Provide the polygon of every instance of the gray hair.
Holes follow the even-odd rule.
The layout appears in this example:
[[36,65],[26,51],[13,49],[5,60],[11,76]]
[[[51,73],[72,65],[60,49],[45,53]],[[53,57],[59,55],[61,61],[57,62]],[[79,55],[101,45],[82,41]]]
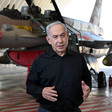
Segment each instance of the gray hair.
[[47,36],[51,37],[50,36],[50,31],[49,33],[50,28],[54,26],[55,25],[59,24],[64,26],[66,31],[67,31],[67,29],[65,25],[64,23],[63,25],[63,23],[59,21],[56,21],[52,23],[47,26],[46,29]]

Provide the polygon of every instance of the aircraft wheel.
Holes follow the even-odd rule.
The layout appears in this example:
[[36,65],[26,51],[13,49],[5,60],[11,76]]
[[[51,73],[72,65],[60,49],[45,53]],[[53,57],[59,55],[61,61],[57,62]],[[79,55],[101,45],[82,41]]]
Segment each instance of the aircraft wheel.
[[104,72],[102,70],[100,73],[99,71],[98,78],[98,88],[106,87],[106,77]]

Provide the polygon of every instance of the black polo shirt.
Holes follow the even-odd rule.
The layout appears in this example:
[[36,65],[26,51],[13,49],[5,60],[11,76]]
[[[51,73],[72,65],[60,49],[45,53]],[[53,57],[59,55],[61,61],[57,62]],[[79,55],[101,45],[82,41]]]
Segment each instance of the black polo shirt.
[[[37,103],[38,101],[42,106],[50,108],[57,108],[55,109],[64,108],[71,108],[78,107],[83,101],[83,95],[81,81],[84,80],[87,85],[91,88],[91,79],[90,72],[89,72],[84,58],[80,53],[69,50],[67,50],[66,54],[62,57],[58,55],[57,54],[51,47],[49,50],[42,54],[38,56],[35,60],[29,73],[26,85],[27,85],[27,93],[31,95],[37,99]],[[42,91],[44,87],[50,87],[54,85],[58,94],[58,99],[56,102],[52,102],[47,100],[42,97]]]

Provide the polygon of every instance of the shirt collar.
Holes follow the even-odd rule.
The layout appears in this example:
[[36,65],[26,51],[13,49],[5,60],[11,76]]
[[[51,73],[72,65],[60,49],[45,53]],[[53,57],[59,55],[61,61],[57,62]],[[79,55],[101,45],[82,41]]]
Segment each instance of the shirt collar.
[[[48,50],[47,51],[47,52],[50,57],[58,55],[52,48],[51,45]],[[73,54],[69,48],[67,48],[65,55],[69,55],[67,54],[73,55]]]

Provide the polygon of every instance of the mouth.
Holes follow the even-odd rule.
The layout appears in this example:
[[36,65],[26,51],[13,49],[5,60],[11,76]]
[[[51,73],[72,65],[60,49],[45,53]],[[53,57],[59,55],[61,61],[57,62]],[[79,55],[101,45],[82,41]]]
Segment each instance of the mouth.
[[64,45],[59,45],[57,46],[59,49],[63,49]]

